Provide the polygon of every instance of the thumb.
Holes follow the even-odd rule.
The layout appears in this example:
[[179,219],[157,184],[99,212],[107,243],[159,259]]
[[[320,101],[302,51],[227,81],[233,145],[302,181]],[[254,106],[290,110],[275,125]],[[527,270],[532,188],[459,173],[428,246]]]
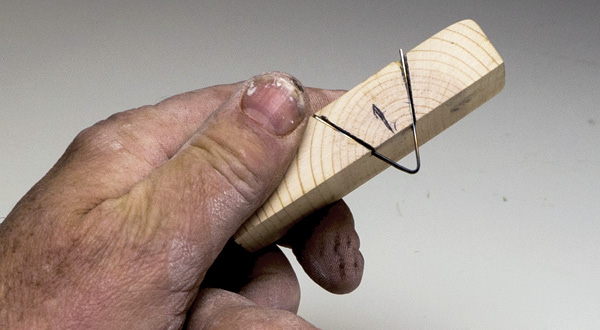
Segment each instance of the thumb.
[[210,265],[227,241],[237,229],[266,199],[278,185],[296,151],[310,112],[308,98],[299,82],[292,77],[281,73],[270,73],[252,78],[246,82],[207,119],[193,136],[171,159],[133,187],[117,204],[128,217],[135,215],[135,220],[127,221],[134,229],[136,235],[143,235],[141,241],[154,238],[157,234],[162,239],[176,239],[178,245],[192,242],[193,246],[182,247],[186,256],[192,255],[193,259],[202,263],[199,270],[202,274]]

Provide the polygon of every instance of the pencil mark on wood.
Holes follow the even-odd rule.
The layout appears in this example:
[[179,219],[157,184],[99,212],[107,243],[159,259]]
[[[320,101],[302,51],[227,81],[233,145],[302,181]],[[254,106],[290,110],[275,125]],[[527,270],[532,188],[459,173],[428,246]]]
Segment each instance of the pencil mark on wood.
[[388,121],[385,117],[384,113],[374,104],[373,105],[373,113],[376,118],[380,119],[389,130],[393,133],[394,133],[394,129],[393,129]]

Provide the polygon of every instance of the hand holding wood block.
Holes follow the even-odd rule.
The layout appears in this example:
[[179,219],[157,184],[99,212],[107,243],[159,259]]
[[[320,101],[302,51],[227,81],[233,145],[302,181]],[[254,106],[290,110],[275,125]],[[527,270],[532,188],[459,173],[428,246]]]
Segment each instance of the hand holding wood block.
[[[420,145],[426,142],[497,94],[504,86],[504,62],[477,24],[471,20],[465,20],[448,27],[422,43],[407,54],[417,121],[417,134]],[[304,216],[319,208],[338,200],[386,168],[387,164],[374,157],[361,145],[316,120],[311,119],[297,154],[281,184],[266,202],[243,226],[235,236],[236,242],[251,252],[274,242],[284,235],[293,224]],[[399,62],[393,62],[321,110],[318,114],[326,117],[334,123],[364,140],[390,159],[398,160],[413,151],[412,120],[403,79]],[[373,104],[377,105],[382,113],[374,113]]]

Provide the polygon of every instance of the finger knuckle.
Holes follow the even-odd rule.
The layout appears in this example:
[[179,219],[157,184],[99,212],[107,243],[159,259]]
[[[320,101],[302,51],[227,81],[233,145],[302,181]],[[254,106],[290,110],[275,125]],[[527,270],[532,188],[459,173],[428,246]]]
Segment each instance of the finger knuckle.
[[155,166],[164,160],[165,156],[161,154],[148,153],[154,149],[142,147],[145,145],[153,145],[159,143],[156,141],[151,141],[152,137],[147,135],[147,130],[139,124],[140,114],[152,108],[152,106],[143,106],[143,107],[117,113],[81,131],[74,139],[67,150],[67,154],[76,154],[84,157],[87,159],[96,159],[116,154],[121,154],[123,153],[132,155],[135,159],[148,162],[150,166]]
[[253,204],[259,199],[264,189],[264,185],[258,173],[249,164],[250,152],[242,148],[235,148],[223,140],[203,135],[190,144],[196,152],[208,163],[209,167],[243,198],[246,203]]

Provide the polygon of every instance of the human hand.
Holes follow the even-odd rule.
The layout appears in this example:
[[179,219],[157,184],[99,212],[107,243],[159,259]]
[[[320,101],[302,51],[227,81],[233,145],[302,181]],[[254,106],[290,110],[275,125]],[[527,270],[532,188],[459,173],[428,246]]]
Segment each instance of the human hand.
[[[275,245],[251,255],[225,244],[237,229],[265,200],[280,182],[295,152],[310,114],[338,97],[342,92],[303,88],[293,77],[272,72],[242,83],[217,86],[175,96],[157,104],[119,113],[81,132],[52,169],[19,202],[0,226],[0,328],[84,328],[169,329],[185,327],[192,329],[247,328],[253,326],[287,328],[312,328],[308,323],[295,315],[299,301],[299,287],[293,271],[281,251]],[[352,291],[360,282],[363,263],[351,214],[342,201],[307,217],[283,239],[291,247],[309,276],[329,291],[341,293]]]

